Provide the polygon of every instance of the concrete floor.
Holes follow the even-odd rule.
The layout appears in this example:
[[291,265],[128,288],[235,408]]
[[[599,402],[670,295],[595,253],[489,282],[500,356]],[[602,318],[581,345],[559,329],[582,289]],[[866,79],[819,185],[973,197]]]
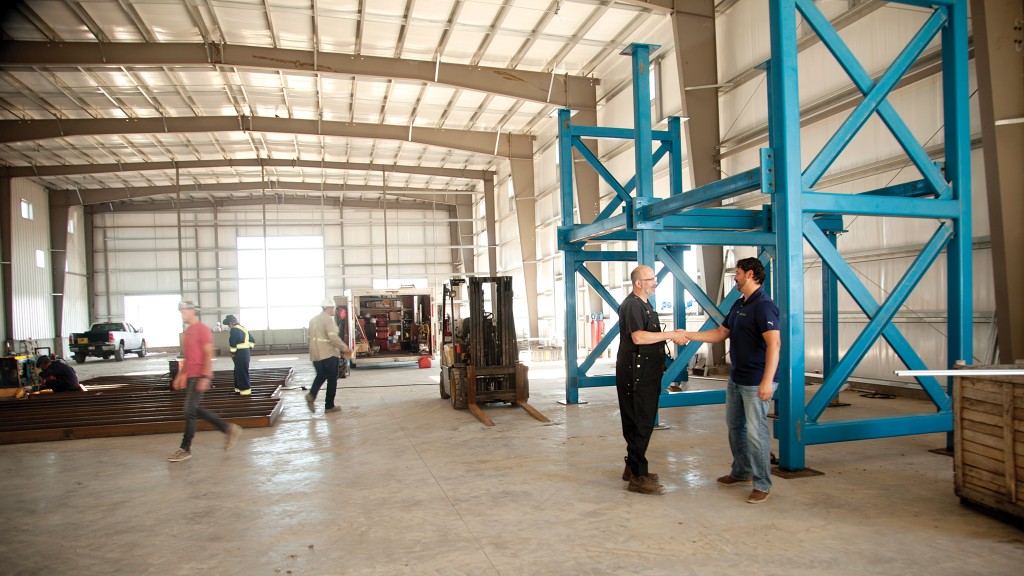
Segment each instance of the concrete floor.
[[[353,574],[581,575],[610,574],[929,574],[1020,574],[1024,559],[1024,532],[962,506],[953,493],[953,459],[927,451],[945,444],[941,434],[810,447],[806,463],[826,475],[776,482],[769,502],[755,506],[744,503],[749,489],[719,487],[713,479],[729,470],[722,406],[664,409],[660,419],[673,428],[656,432],[648,455],[667,488],[663,497],[629,493],[620,478],[624,450],[613,389],[584,390],[585,405],[562,406],[564,369],[560,363],[538,363],[531,366],[531,404],[553,420],[543,425],[519,409],[503,406],[486,409],[497,425],[485,428],[466,411],[455,411],[438,394],[438,370],[415,368],[357,369],[342,385],[339,414],[308,413],[299,390],[285,392],[285,413],[274,428],[247,429],[237,447],[225,454],[219,432],[199,432],[190,462],[170,463],[163,459],[178,446],[180,435],[173,434],[0,446],[3,491],[0,495],[0,574]],[[832,410],[842,419],[928,410],[923,402],[905,399],[877,400],[846,391],[841,399],[854,405]],[[120,362],[93,360],[78,368],[83,379],[102,374],[166,369],[167,354]],[[305,357],[256,357],[252,367],[296,366],[296,385],[311,381],[312,369]],[[214,368],[227,369],[231,360],[221,358]]]

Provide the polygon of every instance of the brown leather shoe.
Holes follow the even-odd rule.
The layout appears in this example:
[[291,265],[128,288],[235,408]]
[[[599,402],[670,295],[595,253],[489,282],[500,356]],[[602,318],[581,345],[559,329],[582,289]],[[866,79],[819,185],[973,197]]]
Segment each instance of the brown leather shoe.
[[771,493],[754,489],[748,497],[747,502],[753,504],[757,504],[765,502],[769,497]]
[[653,481],[647,476],[632,476],[628,485],[628,491],[645,494],[654,495],[659,495],[663,493],[663,487],[659,484]]
[[752,485],[752,479],[739,479],[727,474],[727,475],[717,478],[717,482],[724,485],[728,486],[743,485]]
[[[630,469],[628,464],[626,464],[621,478],[624,481],[628,481],[632,478],[632,473]],[[660,484],[659,478],[658,474],[654,473],[648,472],[647,476],[654,482]]]

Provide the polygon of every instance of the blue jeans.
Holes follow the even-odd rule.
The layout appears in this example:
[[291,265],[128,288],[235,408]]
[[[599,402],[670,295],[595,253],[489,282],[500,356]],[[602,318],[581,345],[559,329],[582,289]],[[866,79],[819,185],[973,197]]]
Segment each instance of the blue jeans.
[[733,458],[730,475],[739,479],[752,479],[754,489],[766,492],[771,491],[770,464],[771,439],[767,419],[770,402],[758,399],[758,386],[737,385],[730,377],[726,392],[726,419],[729,443]]

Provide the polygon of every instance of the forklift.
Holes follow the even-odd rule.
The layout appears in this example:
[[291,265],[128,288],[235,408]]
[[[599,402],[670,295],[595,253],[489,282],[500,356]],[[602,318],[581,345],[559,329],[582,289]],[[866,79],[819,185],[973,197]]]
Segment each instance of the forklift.
[[[491,277],[452,278],[443,288],[442,315],[443,320],[440,388],[441,399],[449,399],[454,409],[467,409],[486,426],[494,426],[494,422],[484,413],[479,404],[503,402],[520,407],[541,422],[549,422],[548,418],[528,404],[529,391],[527,367],[520,362],[513,317],[513,298],[511,276]],[[467,284],[469,300],[469,315],[459,320],[455,307],[456,293],[462,284]],[[490,311],[486,310],[484,291],[486,286],[490,291]]]

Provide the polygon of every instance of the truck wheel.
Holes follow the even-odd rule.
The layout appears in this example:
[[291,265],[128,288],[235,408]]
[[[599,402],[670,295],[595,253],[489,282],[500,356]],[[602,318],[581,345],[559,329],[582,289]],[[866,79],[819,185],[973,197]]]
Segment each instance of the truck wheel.
[[143,341],[140,348],[137,353],[138,357],[141,358],[145,357],[147,353],[147,350],[145,341]]
[[123,343],[120,343],[117,350],[115,351],[114,356],[115,360],[119,362],[124,360],[124,347]]
[[74,359],[77,364],[81,364],[85,363],[86,359],[86,356],[82,354],[74,354]]

